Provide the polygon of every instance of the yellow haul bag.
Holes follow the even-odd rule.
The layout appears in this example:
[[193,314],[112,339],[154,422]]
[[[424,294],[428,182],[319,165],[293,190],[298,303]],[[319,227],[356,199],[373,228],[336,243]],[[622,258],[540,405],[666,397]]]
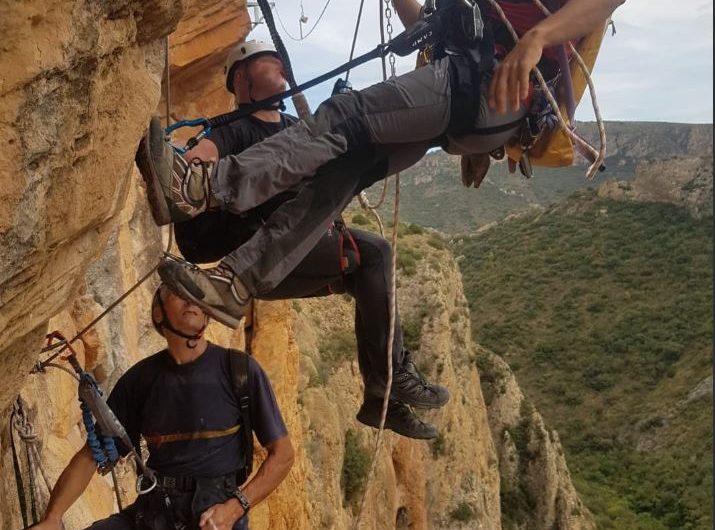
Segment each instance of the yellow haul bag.
[[[571,138],[557,125],[555,129],[546,132],[537,140],[527,153],[532,166],[547,167],[563,167],[573,165],[575,158],[575,150]],[[576,49],[590,72],[592,71],[604,37],[606,29],[610,21],[607,22],[579,41]],[[587,87],[586,76],[574,58],[570,62],[570,70],[572,81],[574,98],[577,105],[580,101]],[[521,146],[516,143],[505,146],[507,155],[513,161],[518,162],[524,153]],[[558,99],[561,113],[568,123],[568,111],[566,107],[563,87],[560,87]]]

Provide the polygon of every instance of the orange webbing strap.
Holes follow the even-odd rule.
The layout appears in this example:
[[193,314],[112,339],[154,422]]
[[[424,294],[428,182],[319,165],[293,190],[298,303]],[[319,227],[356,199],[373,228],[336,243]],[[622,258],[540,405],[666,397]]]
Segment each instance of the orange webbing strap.
[[199,440],[219,438],[232,435],[238,432],[241,424],[222,430],[199,431],[186,433],[177,433],[162,435],[143,435],[146,441],[149,446],[158,447],[163,444],[184,441]]
[[345,221],[341,218],[333,223],[338,231],[339,259],[340,270],[344,273],[349,268],[350,264],[347,256],[345,252],[346,239],[354,251],[357,266],[361,265],[361,256],[359,248]]

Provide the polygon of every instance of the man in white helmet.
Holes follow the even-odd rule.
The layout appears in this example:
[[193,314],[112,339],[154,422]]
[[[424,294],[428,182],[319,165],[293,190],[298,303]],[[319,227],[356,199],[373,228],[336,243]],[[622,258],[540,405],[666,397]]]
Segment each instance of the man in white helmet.
[[[269,259],[262,259],[253,266],[255,276],[268,279],[276,267],[287,271],[287,276],[275,285],[269,283],[254,295],[262,299],[283,299],[326,295],[347,292],[355,298],[355,327],[359,364],[365,387],[364,401],[357,418],[369,427],[378,425],[386,376],[386,354],[389,335],[389,305],[391,249],[387,241],[370,232],[347,228],[340,220],[322,228],[318,241],[306,247],[298,235],[283,245],[259,249]],[[177,243],[184,257],[194,263],[207,263],[231,260],[233,256],[260,245],[260,234],[267,227],[286,219],[284,211],[296,203],[299,188],[281,193],[239,215],[220,209],[209,210],[189,219],[170,210],[162,194],[150,198],[152,211],[159,225],[173,220]],[[403,344],[400,322],[398,316],[393,347],[394,385],[386,424],[387,428],[410,438],[433,438],[438,434],[436,428],[419,420],[410,407],[429,408],[442,407],[450,396],[445,388],[427,383],[416,368]],[[237,45],[229,54],[225,68],[227,89],[235,95],[237,106],[281,93],[285,88],[282,62],[272,45],[255,40]],[[186,159],[214,160],[239,153],[294,124],[297,120],[276,108],[257,111],[248,117],[216,130],[187,154]],[[355,186],[369,181],[370,173],[362,174],[346,166],[346,179]],[[305,257],[296,260],[290,247],[298,247]],[[340,211],[332,213],[331,220],[338,217]],[[320,186],[324,194],[330,187]],[[331,204],[318,198],[317,202]]]

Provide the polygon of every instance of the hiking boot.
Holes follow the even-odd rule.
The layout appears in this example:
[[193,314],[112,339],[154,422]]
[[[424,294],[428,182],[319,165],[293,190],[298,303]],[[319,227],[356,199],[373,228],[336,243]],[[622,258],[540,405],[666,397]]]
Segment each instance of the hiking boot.
[[[411,359],[411,355],[406,353],[403,366],[395,370],[390,395],[390,399],[404,403],[417,408],[426,409],[440,408],[449,401],[449,391],[445,387],[428,383],[419,371]],[[368,385],[368,393],[381,398],[384,394],[384,386]]]
[[251,297],[249,292],[230,268],[222,264],[212,268],[201,269],[194,265],[179,259],[171,257],[163,259],[158,269],[159,275],[164,283],[175,293],[179,296],[194,303],[203,309],[207,314],[223,324],[234,329],[238,327],[239,322],[248,308]]
[[[388,403],[388,407],[385,424],[385,428],[390,430],[402,436],[415,439],[435,439],[438,435],[438,430],[434,426],[421,421],[407,405],[391,400]],[[361,407],[356,416],[357,420],[365,425],[379,429],[379,425],[382,409],[382,399],[378,398],[366,397]]]
[[207,209],[211,200],[210,179],[213,164],[196,158],[189,163],[178,153],[171,146],[164,138],[164,133],[158,118],[153,117],[147,132],[141,141],[135,157],[135,161],[146,184],[148,199],[152,215],[157,225],[161,226],[174,222],[181,222],[189,220]]

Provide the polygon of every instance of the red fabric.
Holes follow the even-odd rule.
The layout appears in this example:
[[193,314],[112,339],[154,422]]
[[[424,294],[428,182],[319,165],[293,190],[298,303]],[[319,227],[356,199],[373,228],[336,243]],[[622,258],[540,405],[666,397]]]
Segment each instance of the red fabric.
[[[513,1],[506,1],[498,0],[498,2],[519,37],[521,37],[529,30],[546,17],[543,13],[531,0]],[[544,49],[544,58],[551,60],[557,60],[557,47]],[[548,7],[555,4],[559,8],[566,4],[568,0],[553,0],[552,2],[541,0]],[[501,19],[495,10],[492,7],[487,15],[498,23],[501,23]],[[502,56],[507,51],[503,45],[497,43],[497,53]]]

